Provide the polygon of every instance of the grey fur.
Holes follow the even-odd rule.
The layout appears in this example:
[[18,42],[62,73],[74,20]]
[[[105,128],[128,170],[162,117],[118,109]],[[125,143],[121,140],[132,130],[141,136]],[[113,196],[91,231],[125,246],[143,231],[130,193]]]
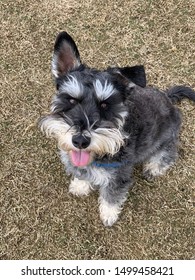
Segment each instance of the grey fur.
[[[104,225],[111,226],[115,223],[121,210],[123,204],[127,197],[129,188],[133,185],[132,173],[135,165],[142,163],[144,175],[149,179],[155,176],[163,175],[169,167],[173,165],[177,157],[177,146],[181,123],[181,113],[172,103],[185,97],[194,100],[195,93],[192,89],[182,86],[171,88],[166,93],[151,87],[139,87],[139,76],[129,76],[128,67],[125,67],[125,71],[120,68],[110,68],[105,71],[90,69],[81,63],[78,50],[74,50],[75,45],[66,34],[62,34],[56,43],[57,47],[54,52],[53,66],[56,78],[57,92],[52,105],[52,113],[42,119],[40,125],[47,135],[57,139],[61,153],[61,158],[67,173],[78,179],[78,185],[80,180],[87,190],[88,186],[99,191],[100,215]],[[88,151],[91,155],[92,160],[88,165],[80,167],[74,165],[70,159],[70,151],[74,150],[78,151],[78,146],[74,146],[72,139],[76,134],[81,142],[88,139],[87,148],[80,147],[81,151]],[[66,45],[69,45],[68,54],[72,56],[68,61],[73,61],[72,65],[63,65],[63,61],[57,61],[61,57],[66,58]],[[75,182],[71,187],[71,193],[83,194],[77,185],[77,189],[74,193]],[[79,98],[71,99],[74,94],[74,87]],[[101,163],[100,167],[93,165],[93,161]],[[120,163],[117,167],[112,167],[115,162]],[[74,80],[74,84],[70,84],[70,77]],[[78,92],[80,87],[83,92]],[[73,48],[72,53],[69,47]],[[101,96],[101,87],[103,92]]]

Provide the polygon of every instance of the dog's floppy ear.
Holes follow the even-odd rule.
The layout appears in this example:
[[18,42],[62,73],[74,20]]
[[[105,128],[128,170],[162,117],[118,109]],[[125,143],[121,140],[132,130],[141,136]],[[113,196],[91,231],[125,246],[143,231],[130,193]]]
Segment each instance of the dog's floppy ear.
[[145,87],[146,85],[146,78],[145,69],[143,65],[137,65],[130,67],[130,66],[119,68],[121,67],[111,68],[111,70],[112,72],[117,74],[120,75],[125,84],[127,85],[131,83],[133,83],[141,87]]
[[73,70],[78,67],[81,63],[79,52],[75,43],[71,36],[66,32],[62,31],[64,32],[59,33],[56,39],[54,47],[54,52],[52,62],[52,72],[56,79],[57,78],[63,75],[66,75],[69,71]]
[[146,87],[146,78],[145,69],[143,65],[136,65],[138,66],[128,67],[119,68],[120,73],[130,81],[137,85],[141,87]]

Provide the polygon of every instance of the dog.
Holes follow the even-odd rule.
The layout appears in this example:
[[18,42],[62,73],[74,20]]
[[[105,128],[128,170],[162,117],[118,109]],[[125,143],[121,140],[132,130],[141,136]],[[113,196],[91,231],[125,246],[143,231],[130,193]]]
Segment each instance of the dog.
[[40,129],[48,136],[56,139],[59,147],[61,160],[65,167],[67,173],[73,176],[69,186],[69,192],[77,196],[87,195],[93,190],[99,190],[99,202],[100,218],[105,226],[112,226],[117,220],[128,195],[129,190],[132,185],[132,172],[135,165],[142,163],[144,176],[148,179],[162,175],[174,164],[177,158],[177,151],[178,139],[181,123],[181,115],[179,109],[172,104],[185,98],[195,101],[195,91],[189,87],[183,86],[176,86],[163,92],[155,88],[146,86],[146,77],[144,67],[140,65],[129,67],[110,67],[102,71],[89,67],[81,62],[80,54],[73,38],[67,32],[60,32],[56,38],[52,62],[52,71],[55,81],[57,92],[52,101],[50,113],[42,118],[40,122]]

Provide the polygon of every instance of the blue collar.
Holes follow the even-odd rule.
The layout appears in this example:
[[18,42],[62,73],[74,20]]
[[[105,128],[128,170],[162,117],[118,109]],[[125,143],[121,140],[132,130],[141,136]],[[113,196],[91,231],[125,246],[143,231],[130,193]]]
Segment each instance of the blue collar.
[[95,161],[91,164],[96,167],[111,168],[119,168],[126,164],[127,162],[128,164],[128,160],[126,160],[122,162],[112,162],[110,163],[102,162]]

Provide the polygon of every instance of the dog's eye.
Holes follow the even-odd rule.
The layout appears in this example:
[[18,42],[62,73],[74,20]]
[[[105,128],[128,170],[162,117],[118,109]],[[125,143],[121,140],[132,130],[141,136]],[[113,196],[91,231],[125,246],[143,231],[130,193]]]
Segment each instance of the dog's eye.
[[70,97],[69,102],[71,105],[76,105],[78,102],[79,101],[73,98],[71,98]]
[[101,108],[103,109],[107,109],[108,108],[108,104],[107,104],[104,102],[103,101],[100,105]]

